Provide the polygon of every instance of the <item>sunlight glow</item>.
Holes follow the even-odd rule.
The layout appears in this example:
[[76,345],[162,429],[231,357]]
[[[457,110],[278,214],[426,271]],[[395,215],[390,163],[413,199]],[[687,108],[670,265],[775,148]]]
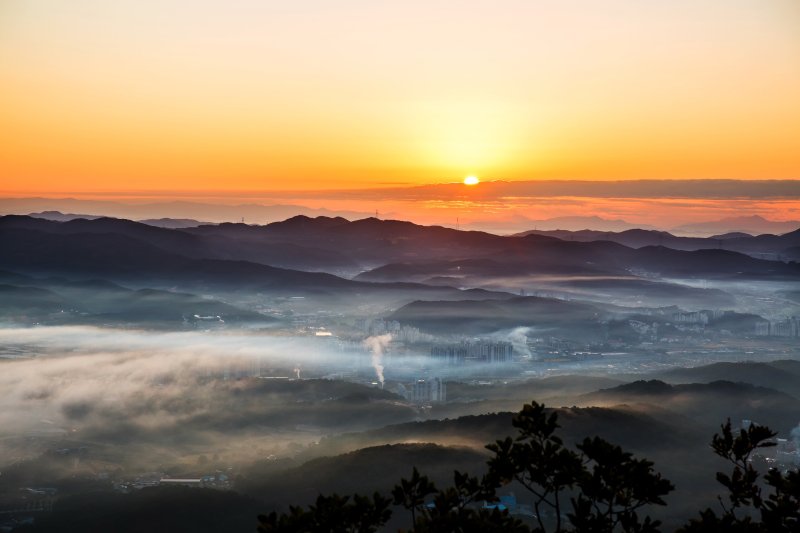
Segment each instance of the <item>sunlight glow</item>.
[[475,176],[470,175],[464,178],[463,183],[466,185],[476,185],[480,183],[480,180]]

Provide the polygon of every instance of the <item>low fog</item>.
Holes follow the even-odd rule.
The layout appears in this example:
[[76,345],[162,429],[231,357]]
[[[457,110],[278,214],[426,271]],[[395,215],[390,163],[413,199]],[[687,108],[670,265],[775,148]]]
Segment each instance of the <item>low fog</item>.
[[[11,437],[35,437],[41,439],[68,439],[132,447],[150,443],[177,456],[202,448],[247,448],[241,438],[226,437],[256,432],[265,445],[280,444],[303,435],[317,437],[312,428],[319,421],[310,415],[307,427],[297,431],[300,415],[292,410],[302,401],[323,400],[317,395],[340,395],[333,385],[326,391],[303,390],[314,381],[292,383],[285,377],[296,376],[295,367],[315,376],[334,362],[341,367],[369,366],[369,354],[348,355],[309,340],[239,333],[213,332],[163,333],[81,327],[0,328],[0,346],[16,358],[3,360],[0,375],[0,433],[7,447],[17,443]],[[36,447],[23,447],[14,454],[2,454],[6,462],[12,462],[22,454],[37,452]],[[135,456],[136,461],[146,462],[147,455]],[[339,422],[334,415],[331,424]]]
[[[656,357],[651,354],[609,354],[598,360],[528,362],[522,374],[518,363],[503,365],[452,365],[424,354],[394,354],[391,334],[369,336],[361,343],[343,345],[327,337],[294,337],[235,330],[162,332],[69,326],[59,327],[0,328],[0,345],[5,356],[0,374],[0,436],[7,438],[30,435],[131,444],[149,442],[176,447],[225,442],[226,435],[251,433],[264,440],[303,436],[308,442],[330,433],[429,417],[431,412],[422,412],[397,393],[415,379],[440,376],[451,382],[451,400],[459,383],[526,384],[525,379],[562,375],[603,375],[624,380],[675,367],[689,367],[714,361],[710,354],[678,353]],[[540,333],[532,328],[515,328],[496,332],[486,338],[510,342],[518,355],[529,358],[528,340]],[[490,410],[498,405],[474,405],[467,394],[467,403],[435,407],[434,412],[458,415]],[[606,396],[561,396],[560,400],[580,405],[611,405],[626,401]],[[507,409],[547,389],[537,386],[517,396],[513,387],[487,398],[504,396]],[[767,359],[775,353],[726,353],[717,357],[729,359]]]
[[[150,467],[164,460],[164,454],[176,458],[195,453],[239,449],[245,460],[271,453],[290,442],[312,443],[327,434],[414,420],[425,415],[395,392],[419,377],[484,375],[491,370],[480,365],[458,368],[422,355],[391,355],[392,336],[388,334],[367,337],[363,342],[344,346],[327,337],[294,337],[235,330],[167,332],[75,326],[0,328],[0,349],[4,356],[0,378],[0,435],[8,452],[2,455],[6,464],[40,452],[53,440],[68,440],[113,446],[109,451],[119,459]],[[157,447],[158,455],[142,454],[141,446]],[[19,438],[34,439],[21,446]]]
[[[18,505],[21,489],[56,486],[60,494],[91,494],[91,489],[132,495],[153,480],[223,474],[230,479],[219,486],[259,499],[258,510],[312,502],[318,491],[387,490],[415,464],[444,484],[453,467],[479,472],[487,455],[483,445],[512,433],[509,414],[534,399],[560,409],[568,444],[595,433],[653,460],[682,489],[672,499],[677,518],[694,511],[698,498],[711,501],[716,493],[712,464],[690,469],[691,458],[708,452],[709,438],[727,416],[738,423],[746,418],[770,425],[791,440],[800,410],[800,363],[740,363],[729,370],[703,366],[715,360],[776,359],[775,352],[741,353],[620,353],[587,360],[537,360],[531,342],[548,332],[527,326],[498,330],[483,337],[486,341],[511,343],[519,360],[503,364],[448,364],[445,360],[410,350],[390,333],[367,335],[348,342],[330,335],[295,335],[285,332],[226,329],[172,332],[80,326],[0,327],[0,391],[0,497],[9,505]],[[417,403],[407,395],[414,381],[436,376],[446,382],[447,401]],[[739,383],[761,375],[765,384]]]

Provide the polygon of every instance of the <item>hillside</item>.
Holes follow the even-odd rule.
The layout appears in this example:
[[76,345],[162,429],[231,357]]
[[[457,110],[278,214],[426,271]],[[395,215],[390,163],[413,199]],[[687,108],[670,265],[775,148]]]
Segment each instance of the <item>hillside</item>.
[[800,398],[800,362],[791,360],[766,363],[758,362],[721,362],[703,366],[687,368],[676,368],[659,374],[659,378],[673,384],[688,383],[706,383],[717,381],[743,382],[763,387],[769,387]]
[[458,302],[430,301],[415,301],[400,308],[390,315],[391,319],[414,325],[425,331],[436,333],[486,333],[502,329],[524,326],[539,328],[576,328],[578,324],[584,329],[583,334],[588,334],[599,326],[599,319],[604,315],[599,308],[583,303],[536,297],[519,297],[501,301],[467,300]]
[[771,427],[785,436],[797,425],[800,411],[800,400],[790,395],[771,388],[759,386],[744,382],[718,381],[707,383],[698,383],[671,385],[659,380],[638,381],[584,395],[579,400],[591,405],[628,404],[644,404],[656,406],[687,417],[706,427],[712,427],[720,421],[730,418],[735,425],[746,419]]

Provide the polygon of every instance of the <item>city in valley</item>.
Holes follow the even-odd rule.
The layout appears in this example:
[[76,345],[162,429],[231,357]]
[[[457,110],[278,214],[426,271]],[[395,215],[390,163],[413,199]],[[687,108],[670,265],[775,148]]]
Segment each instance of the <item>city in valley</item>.
[[[651,459],[676,486],[666,523],[686,521],[700,502],[715,498],[714,463],[695,463],[719,425],[729,418],[736,428],[759,423],[777,430],[776,445],[757,453],[772,468],[794,469],[800,461],[800,292],[800,264],[783,258],[799,243],[798,230],[780,236],[668,237],[675,248],[646,242],[664,242],[664,232],[632,229],[578,242],[540,232],[504,236],[389,220],[298,216],[266,225],[202,224],[175,229],[117,218],[33,214],[0,217],[2,314],[3,400],[1,501],[7,527],[46,527],[53,520],[88,520],[73,511],[90,502],[125,517],[141,505],[193,508],[201,501],[231,524],[253,522],[255,513],[313,502],[318,493],[387,490],[415,466],[443,485],[455,470],[485,471],[486,445],[511,433],[510,415],[532,399],[558,409],[565,433],[575,440],[595,433]],[[511,484],[498,491],[511,515],[530,521],[536,513],[522,489]]]
[[0,533],[797,533],[800,529],[800,2],[796,0],[405,0],[0,0]]

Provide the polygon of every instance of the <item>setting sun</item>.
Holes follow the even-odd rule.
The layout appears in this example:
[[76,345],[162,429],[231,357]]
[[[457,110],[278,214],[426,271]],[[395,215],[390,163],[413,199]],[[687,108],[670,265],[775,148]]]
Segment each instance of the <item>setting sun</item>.
[[464,178],[463,183],[466,185],[476,185],[480,183],[480,180],[475,176],[468,176]]

